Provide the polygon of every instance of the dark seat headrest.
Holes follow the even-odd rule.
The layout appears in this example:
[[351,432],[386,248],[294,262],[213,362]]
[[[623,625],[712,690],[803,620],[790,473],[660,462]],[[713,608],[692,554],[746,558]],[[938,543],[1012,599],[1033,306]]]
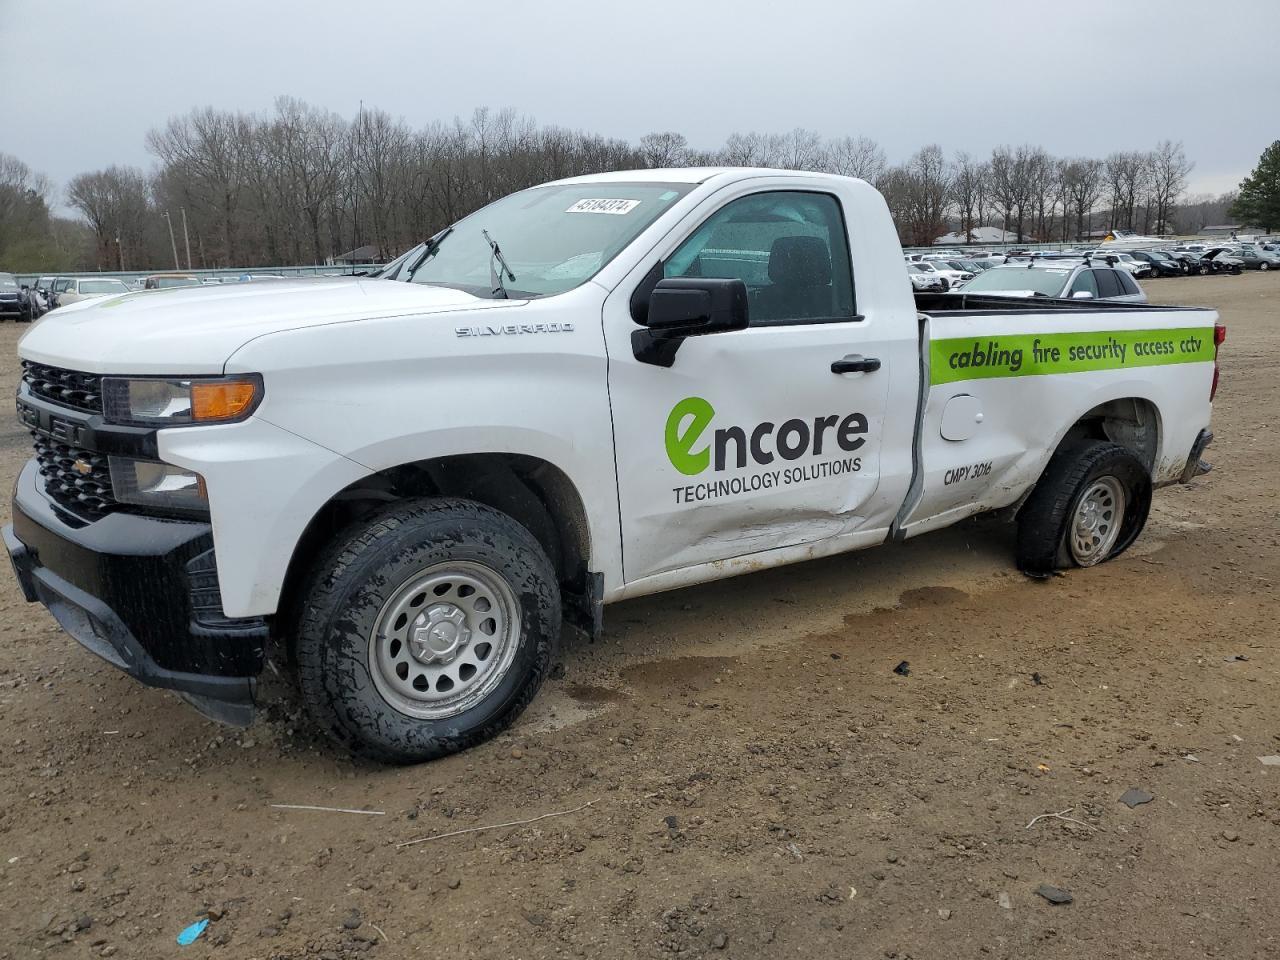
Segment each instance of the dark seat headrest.
[[768,274],[772,284],[799,286],[825,286],[831,283],[831,265],[829,249],[825,241],[818,237],[806,236],[779,237],[772,242],[768,266]]

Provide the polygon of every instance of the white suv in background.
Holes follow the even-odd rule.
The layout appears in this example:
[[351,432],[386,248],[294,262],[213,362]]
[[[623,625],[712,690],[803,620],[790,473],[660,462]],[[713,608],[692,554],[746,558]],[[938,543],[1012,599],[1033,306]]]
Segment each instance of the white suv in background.
[[944,275],[953,289],[964,284],[973,279],[974,274],[961,268],[959,264],[950,260],[933,259],[925,261],[936,271]]
[[977,276],[955,294],[978,294],[991,296],[1042,297],[1061,299],[1096,299],[1140,303],[1148,302],[1146,295],[1127,270],[1104,261],[1064,259],[1036,258],[1028,261],[997,266]]

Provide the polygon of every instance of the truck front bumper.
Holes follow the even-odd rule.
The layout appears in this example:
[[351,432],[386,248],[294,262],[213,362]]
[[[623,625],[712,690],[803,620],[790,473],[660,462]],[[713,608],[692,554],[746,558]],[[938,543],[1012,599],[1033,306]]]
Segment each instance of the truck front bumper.
[[14,492],[13,523],[3,529],[3,538],[26,600],[43,603],[67,633],[95,654],[145,684],[173,690],[211,719],[246,726],[253,718],[256,679],[263,667],[268,628],[263,618],[230,619],[223,615],[209,523],[115,512],[89,524],[56,506],[40,488],[37,464],[31,460],[21,472]]

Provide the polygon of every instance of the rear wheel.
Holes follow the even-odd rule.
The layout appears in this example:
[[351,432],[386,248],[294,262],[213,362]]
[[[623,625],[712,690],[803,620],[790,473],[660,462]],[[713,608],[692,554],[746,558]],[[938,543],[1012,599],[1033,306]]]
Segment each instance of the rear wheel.
[[304,602],[296,644],[301,691],[310,715],[332,738],[355,753],[390,762],[423,761],[468,748],[503,731],[531,700],[552,664],[560,629],[560,597],[555,575],[546,554],[528,530],[501,512],[469,501],[436,499],[397,503],[350,532],[316,565]]
[[1266,262],[1262,262],[1259,266],[1259,271],[1266,271],[1270,269],[1270,265]]
[[1113,443],[1102,441],[1084,441],[1067,445],[1055,453],[1036,487],[1018,515],[1017,560],[1019,568],[1030,575],[1044,575],[1058,568],[1093,566],[1120,554],[1132,544],[1144,527],[1150,507],[1152,484],[1147,468],[1130,450]]

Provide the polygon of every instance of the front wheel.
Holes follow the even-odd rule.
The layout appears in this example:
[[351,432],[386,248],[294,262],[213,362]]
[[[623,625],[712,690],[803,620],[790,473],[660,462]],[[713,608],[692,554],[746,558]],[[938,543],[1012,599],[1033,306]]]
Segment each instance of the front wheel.
[[419,762],[459,751],[489,739],[506,728],[533,698],[553,662],[561,625],[559,588],[549,559],[529,531],[505,514],[468,500],[428,499],[395,504],[346,534],[315,567],[303,604],[295,643],[301,693],[311,717],[336,741],[355,753],[386,762]]
[[1054,454],[1039,482],[1018,515],[1017,560],[1019,568],[1030,575],[1044,575],[1058,568],[1092,566],[1119,555],[1134,542],[1146,523],[1151,501],[1152,483],[1147,467],[1127,448],[1106,441],[1085,441],[1066,445]]
[[1259,271],[1266,271],[1270,269],[1269,263],[1264,262],[1259,265]]

